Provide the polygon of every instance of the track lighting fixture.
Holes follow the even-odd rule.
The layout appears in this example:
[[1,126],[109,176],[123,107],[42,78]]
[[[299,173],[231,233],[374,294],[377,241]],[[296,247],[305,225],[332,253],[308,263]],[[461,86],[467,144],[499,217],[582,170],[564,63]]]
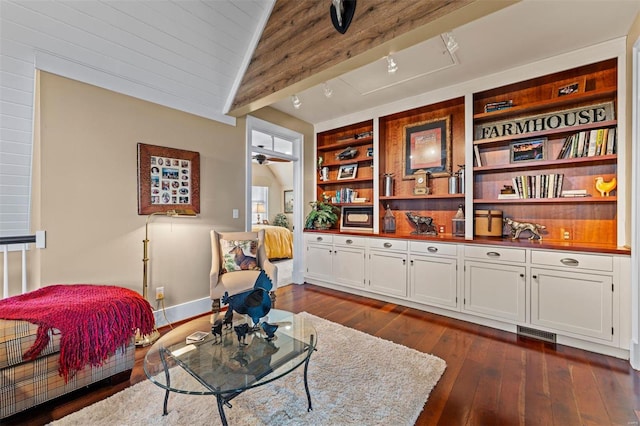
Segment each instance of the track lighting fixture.
[[329,86],[327,82],[323,83],[323,91],[326,98],[330,98],[332,96],[333,92],[332,88]]
[[295,109],[299,109],[300,108],[302,104],[300,100],[297,95],[293,94],[291,97],[292,104]]
[[459,47],[459,46],[452,32],[447,32],[442,34],[441,35],[441,36],[446,46],[446,47],[450,54],[453,54]]
[[398,66],[397,64],[391,55],[388,55],[386,58],[388,67],[387,68],[389,74],[393,74],[394,73],[398,70]]

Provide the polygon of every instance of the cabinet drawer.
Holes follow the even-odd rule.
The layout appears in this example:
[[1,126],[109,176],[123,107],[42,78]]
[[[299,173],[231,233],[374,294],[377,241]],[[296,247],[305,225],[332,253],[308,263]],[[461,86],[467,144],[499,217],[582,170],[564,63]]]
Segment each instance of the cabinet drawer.
[[609,255],[603,255],[579,253],[555,251],[543,251],[533,250],[531,254],[531,264],[563,267],[569,269],[588,269],[602,271],[613,271],[613,257]]
[[366,247],[366,238],[362,237],[347,236],[339,235],[334,235],[333,238],[333,243],[337,245],[342,245],[356,247]]
[[433,242],[423,241],[410,241],[409,247],[412,253],[419,253],[435,255],[452,256],[457,256],[457,244],[446,244]]
[[407,251],[407,240],[389,239],[379,239],[373,238],[369,240],[369,247],[373,249],[377,249],[399,251]]
[[329,234],[306,233],[305,236],[305,242],[308,243],[333,244],[333,235]]
[[506,261],[513,262],[520,262],[524,263],[526,259],[526,249],[508,248],[492,246],[491,247],[483,246],[477,246],[467,245],[465,248],[465,257],[486,260]]

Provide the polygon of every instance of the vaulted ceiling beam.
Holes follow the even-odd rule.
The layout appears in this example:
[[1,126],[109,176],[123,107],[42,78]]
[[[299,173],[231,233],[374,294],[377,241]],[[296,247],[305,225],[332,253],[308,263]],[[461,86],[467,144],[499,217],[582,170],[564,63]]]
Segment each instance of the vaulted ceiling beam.
[[379,59],[389,54],[406,48],[499,10],[521,0],[460,0],[418,1],[360,0],[357,4],[354,18],[347,32],[343,35],[334,29],[329,15],[331,0],[319,1],[277,0],[275,5],[231,106],[229,114],[236,117],[244,115]]

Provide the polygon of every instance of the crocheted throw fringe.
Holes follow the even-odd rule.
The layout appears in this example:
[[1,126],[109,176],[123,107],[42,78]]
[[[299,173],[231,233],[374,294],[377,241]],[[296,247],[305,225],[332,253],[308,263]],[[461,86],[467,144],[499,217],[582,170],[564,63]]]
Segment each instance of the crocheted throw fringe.
[[23,320],[38,324],[37,338],[33,346],[22,355],[25,360],[35,359],[48,344],[52,330],[57,329],[61,332],[59,372],[66,381],[86,365],[99,366],[119,348],[127,345],[137,328],[144,335],[152,332],[154,328],[154,315],[150,304],[136,292],[122,287],[102,285],[78,284],[74,285],[52,285],[21,295],[0,300],[0,319]]

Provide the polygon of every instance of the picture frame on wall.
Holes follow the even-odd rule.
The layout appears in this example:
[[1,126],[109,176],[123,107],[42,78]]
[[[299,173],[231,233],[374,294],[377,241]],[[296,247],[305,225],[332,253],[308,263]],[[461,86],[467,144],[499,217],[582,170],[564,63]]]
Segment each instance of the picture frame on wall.
[[358,168],[357,162],[353,164],[341,165],[338,172],[337,180],[341,180],[352,179],[356,178],[357,172],[357,166]]
[[510,163],[516,163],[530,161],[535,161],[544,160],[546,156],[546,138],[537,138],[533,139],[521,140],[510,144]]
[[577,78],[567,79],[554,83],[552,91],[552,97],[559,97],[581,93],[585,92],[586,80],[586,76],[582,76]]
[[173,148],[137,143],[138,165],[138,215],[144,215],[181,209],[190,210],[200,214],[200,157],[198,152],[184,150]]
[[418,170],[424,170],[430,173],[431,177],[437,177],[450,176],[452,169],[452,157],[450,116],[439,118],[418,123],[414,123],[404,126],[403,161],[403,179],[415,179],[414,173]]
[[285,190],[284,193],[284,213],[293,213],[294,202],[293,199],[293,190]]

